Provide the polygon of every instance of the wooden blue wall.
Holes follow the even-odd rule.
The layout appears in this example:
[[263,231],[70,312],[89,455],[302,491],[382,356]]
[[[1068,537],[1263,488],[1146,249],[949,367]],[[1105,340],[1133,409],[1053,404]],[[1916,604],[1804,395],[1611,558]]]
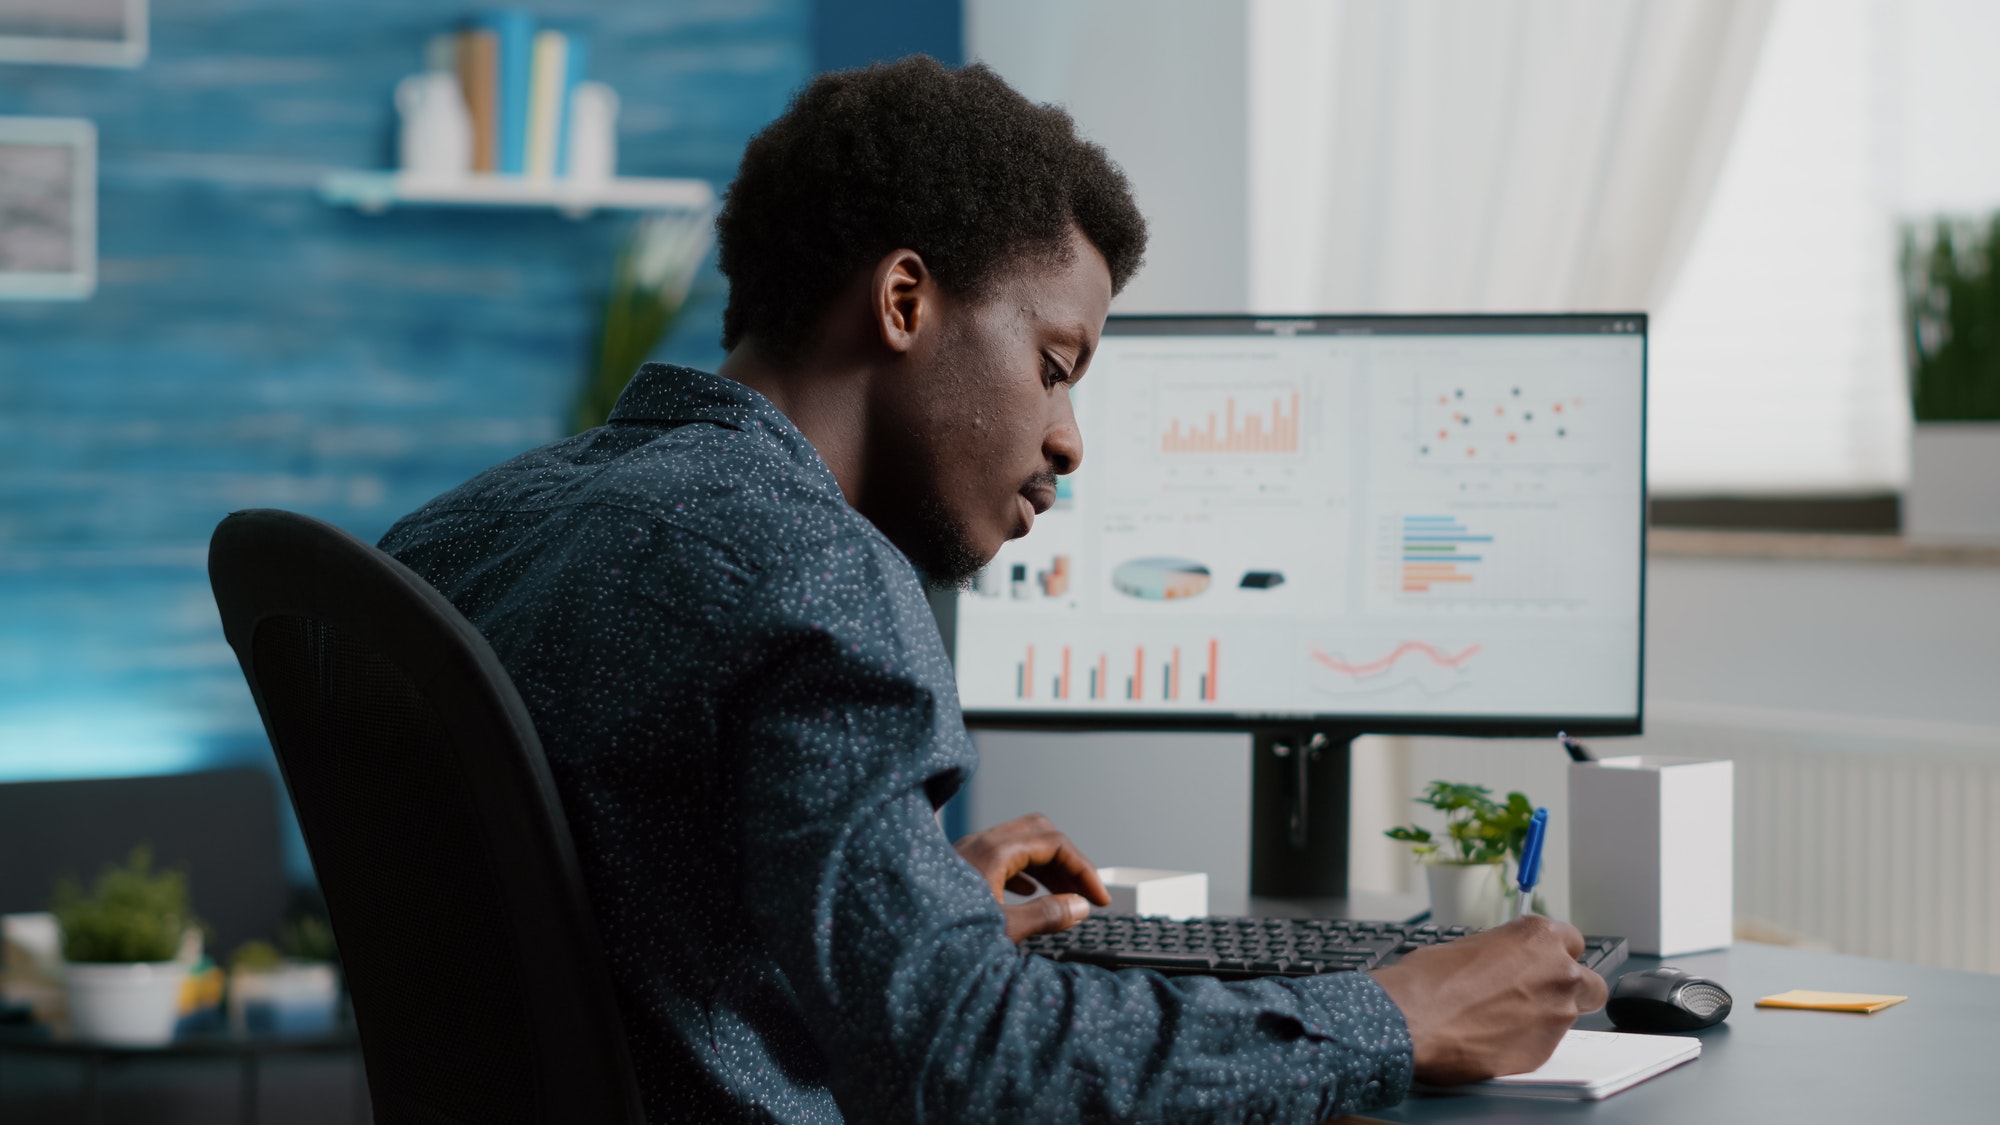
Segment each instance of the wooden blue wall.
[[[320,515],[372,540],[396,517],[489,464],[559,435],[590,346],[594,304],[630,218],[408,210],[372,218],[319,203],[314,185],[330,169],[387,167],[393,150],[392,85],[420,66],[424,39],[479,5],[417,0],[153,0],[151,59],[136,71],[0,65],[0,113],[90,117],[100,129],[101,285],[82,303],[0,303],[0,779],[162,772],[269,758],[259,725],[213,609],[204,570],[206,540],[217,519],[232,509],[272,505]],[[813,68],[815,20],[808,0],[547,0],[532,9],[592,27],[592,72],[622,94],[622,171],[728,181],[747,136],[778,113]],[[721,282],[711,273],[664,355],[689,363],[716,362]]]

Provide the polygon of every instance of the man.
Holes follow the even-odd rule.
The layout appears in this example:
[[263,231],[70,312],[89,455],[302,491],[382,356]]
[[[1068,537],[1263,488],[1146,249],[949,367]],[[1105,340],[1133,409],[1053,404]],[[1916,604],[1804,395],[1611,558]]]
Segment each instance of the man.
[[[719,221],[721,268],[731,281],[719,375],[648,364],[604,427],[523,455],[442,496],[394,527],[382,543],[448,595],[490,639],[532,711],[575,835],[649,1113],[658,1121],[1310,1120],[1400,1100],[1414,1074],[1446,1082],[1536,1066],[1578,1013],[1602,1003],[1604,984],[1576,965],[1576,931],[1537,919],[1421,953],[1379,973],[1233,983],[1057,964],[1016,952],[1021,937],[1070,925],[1107,898],[1091,864],[1048,822],[1030,817],[950,844],[933,815],[975,766],[922,582],[961,583],[1053,502],[1055,480],[1084,456],[1068,390],[1086,372],[1113,295],[1138,267],[1146,233],[1122,175],[1057,109],[1029,104],[989,71],[914,60],[819,78],[749,146]],[[1038,882],[1057,894],[1003,910],[998,893]]]

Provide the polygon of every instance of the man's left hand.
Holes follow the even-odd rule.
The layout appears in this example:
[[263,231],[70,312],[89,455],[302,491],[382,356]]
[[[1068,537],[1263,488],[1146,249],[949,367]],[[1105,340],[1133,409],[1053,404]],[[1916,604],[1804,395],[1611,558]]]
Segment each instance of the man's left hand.
[[[1109,906],[1110,898],[1093,865],[1059,829],[1042,814],[1031,814],[961,838],[953,845],[959,854],[983,876],[1002,905],[1009,939],[1018,943],[1035,934],[1059,932],[1087,918],[1090,905]],[[1017,905],[1005,905],[1002,889],[1030,895],[1043,886],[1052,893]]]

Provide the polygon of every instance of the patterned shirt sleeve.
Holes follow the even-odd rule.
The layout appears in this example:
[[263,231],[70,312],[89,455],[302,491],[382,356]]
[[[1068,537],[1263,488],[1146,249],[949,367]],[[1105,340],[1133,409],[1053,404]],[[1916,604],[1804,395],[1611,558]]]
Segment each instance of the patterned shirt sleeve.
[[880,1122],[948,1120],[1308,1122],[1401,1100],[1411,1079],[1411,1044],[1400,1012],[1375,981],[1358,972],[1308,980],[1219,981],[1058,963],[1021,953],[1005,937],[1003,916],[981,877],[953,851],[933,812],[958,785],[964,730],[937,635],[906,564],[887,544],[857,535],[806,550],[762,576],[741,611],[751,643],[732,654],[717,720],[735,796],[744,901],[824,1057],[835,1097],[850,1119]]

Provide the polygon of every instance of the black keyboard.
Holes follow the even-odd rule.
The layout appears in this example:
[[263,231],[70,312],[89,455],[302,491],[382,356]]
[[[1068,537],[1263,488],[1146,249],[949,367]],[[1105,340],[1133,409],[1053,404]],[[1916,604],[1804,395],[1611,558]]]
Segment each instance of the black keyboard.
[[[1061,961],[1095,964],[1109,969],[1146,968],[1169,974],[1199,974],[1232,981],[1273,975],[1294,977],[1373,969],[1392,964],[1419,948],[1449,942],[1470,932],[1464,927],[1338,919],[1214,916],[1178,921],[1162,917],[1122,915],[1095,915],[1062,933],[1033,936],[1022,943],[1023,950]],[[1581,964],[1608,978],[1628,955],[1627,941],[1618,937],[1587,936]]]

